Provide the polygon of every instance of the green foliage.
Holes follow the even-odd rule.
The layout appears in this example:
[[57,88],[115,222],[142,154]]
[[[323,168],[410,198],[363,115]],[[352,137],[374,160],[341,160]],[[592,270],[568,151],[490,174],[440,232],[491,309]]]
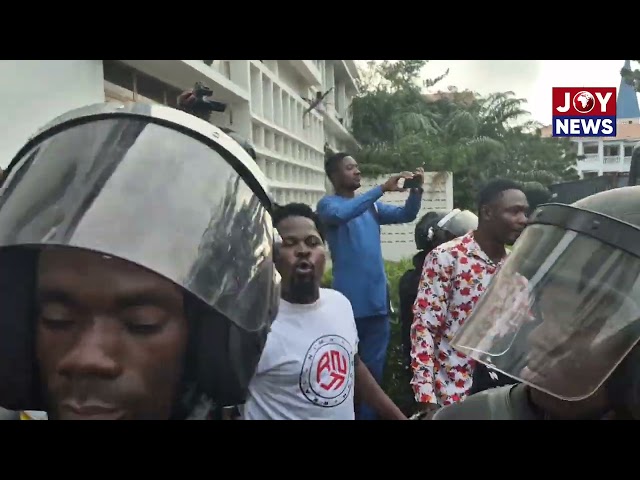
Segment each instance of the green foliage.
[[325,270],[325,271],[321,281],[321,287],[324,288],[332,288],[332,270],[330,269]]
[[[414,405],[413,397],[409,383],[410,378],[403,362],[402,354],[401,331],[398,319],[399,305],[399,280],[404,273],[413,267],[412,261],[408,258],[398,262],[385,261],[385,270],[389,284],[391,303],[395,312],[391,315],[392,322],[391,329],[391,338],[387,354],[387,361],[384,374],[383,387],[386,393],[406,412],[410,412]],[[332,273],[329,269],[323,276],[322,287],[331,288]]]
[[[384,61],[380,63],[370,62],[361,75],[360,86],[363,94],[353,100],[352,107],[352,133],[363,147],[357,156],[364,175],[375,175],[404,170],[412,170],[424,164],[425,169],[433,171],[451,171],[453,175],[454,204],[460,208],[473,208],[476,191],[485,181],[498,176],[507,177],[522,181],[536,181],[546,185],[560,181],[578,179],[575,167],[576,154],[569,140],[541,137],[539,126],[533,122],[519,122],[526,113],[525,100],[516,98],[512,92],[498,92],[484,97],[469,91],[459,92],[450,87],[448,95],[431,102],[422,93],[420,75],[428,62],[424,60],[405,60],[396,62]],[[447,76],[446,72],[434,78],[423,81],[423,85],[433,86]]]

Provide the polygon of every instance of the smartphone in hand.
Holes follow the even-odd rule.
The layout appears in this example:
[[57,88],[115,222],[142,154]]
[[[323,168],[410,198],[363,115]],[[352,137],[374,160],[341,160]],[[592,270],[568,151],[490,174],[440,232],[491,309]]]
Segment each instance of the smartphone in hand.
[[404,180],[404,185],[403,183],[402,188],[408,189],[419,188],[421,187],[420,180],[419,178],[415,177],[412,178]]

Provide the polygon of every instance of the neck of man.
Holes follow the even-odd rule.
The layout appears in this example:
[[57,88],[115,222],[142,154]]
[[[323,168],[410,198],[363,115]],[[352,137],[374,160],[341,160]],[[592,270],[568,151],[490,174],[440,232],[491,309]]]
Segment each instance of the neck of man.
[[492,235],[490,235],[486,224],[481,223],[478,227],[474,234],[474,239],[491,260],[497,263],[505,256],[506,252],[504,243],[495,239]]
[[292,304],[313,304],[319,299],[320,285],[313,285],[313,287],[302,289],[287,289],[282,291],[281,296],[282,299]]
[[355,194],[355,190],[350,189],[343,187],[336,187],[334,184],[334,190],[336,194],[336,195],[347,198],[354,198]]

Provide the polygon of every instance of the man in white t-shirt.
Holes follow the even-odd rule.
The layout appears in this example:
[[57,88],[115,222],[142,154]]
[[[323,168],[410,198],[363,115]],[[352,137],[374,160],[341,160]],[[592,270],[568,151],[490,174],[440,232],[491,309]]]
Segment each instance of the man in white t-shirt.
[[276,266],[282,277],[282,296],[278,314],[274,322],[254,377],[250,384],[248,402],[241,408],[243,420],[355,420],[354,395],[374,409],[383,419],[407,419],[380,387],[357,354],[358,338],[352,307],[346,297],[335,290],[319,288],[325,265],[325,252],[324,239],[318,219],[310,207],[304,204],[289,204],[279,208],[274,214],[273,221],[282,239],[275,252]]

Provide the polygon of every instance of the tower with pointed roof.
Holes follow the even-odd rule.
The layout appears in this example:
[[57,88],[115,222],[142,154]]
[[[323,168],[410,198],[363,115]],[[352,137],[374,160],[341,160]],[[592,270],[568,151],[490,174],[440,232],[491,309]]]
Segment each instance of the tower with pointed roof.
[[[633,123],[640,123],[640,109],[638,101],[637,93],[633,85],[627,83],[624,78],[621,78],[617,99],[617,118],[619,123],[624,123],[628,124]],[[624,68],[629,69],[631,68],[630,61],[625,59]]]

